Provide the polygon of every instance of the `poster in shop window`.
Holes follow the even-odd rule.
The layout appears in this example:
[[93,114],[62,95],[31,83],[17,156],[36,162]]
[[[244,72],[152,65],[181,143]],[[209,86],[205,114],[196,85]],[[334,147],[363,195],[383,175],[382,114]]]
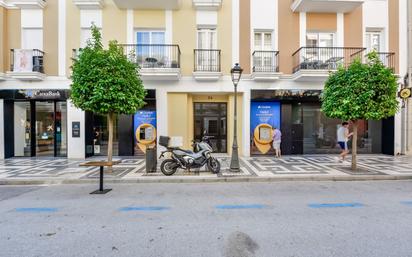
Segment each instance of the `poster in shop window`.
[[152,110],[141,110],[136,112],[134,116],[134,129],[135,149],[135,153],[145,153],[148,147],[155,147],[156,145],[157,132],[156,129],[156,111]]
[[251,118],[250,123],[251,145],[251,154],[267,154],[271,150],[272,136],[272,130],[275,126],[280,130],[280,102],[270,101],[265,102],[251,102]]

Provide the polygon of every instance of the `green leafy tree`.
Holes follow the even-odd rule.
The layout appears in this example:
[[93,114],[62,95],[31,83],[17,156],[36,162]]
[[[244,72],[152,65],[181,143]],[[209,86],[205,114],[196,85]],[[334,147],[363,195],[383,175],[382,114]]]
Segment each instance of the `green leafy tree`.
[[113,122],[116,114],[133,114],[145,104],[144,100],[146,93],[139,75],[138,67],[133,63],[124,55],[122,47],[119,46],[116,41],[110,41],[108,49],[104,49],[101,40],[101,34],[96,26],[92,25],[92,38],[88,40],[86,47],[81,50],[79,56],[74,61],[72,68],[72,81],[70,98],[76,107],[86,111],[107,115],[109,131],[108,154],[108,161],[111,162],[113,153]]
[[362,63],[358,58],[346,68],[341,66],[336,72],[331,73],[325,84],[325,87],[321,98],[322,104],[322,110],[327,117],[341,119],[347,121],[351,121],[353,125],[352,152],[352,170],[356,170],[357,166],[357,129],[359,120],[378,120],[393,116],[398,111],[398,102],[396,97],[397,91],[397,79],[392,70],[384,65],[380,60],[376,52],[372,52],[367,55],[367,63]]

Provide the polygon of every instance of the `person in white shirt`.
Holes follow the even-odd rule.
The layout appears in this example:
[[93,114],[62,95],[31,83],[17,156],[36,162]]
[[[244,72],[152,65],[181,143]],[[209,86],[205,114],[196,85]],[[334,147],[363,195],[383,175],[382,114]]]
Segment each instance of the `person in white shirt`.
[[281,132],[278,128],[274,127],[273,130],[272,144],[273,148],[275,151],[275,157],[280,158],[281,156],[281,147],[280,149],[282,133]]
[[341,127],[338,128],[337,133],[337,140],[339,145],[342,150],[341,154],[340,155],[341,159],[339,160],[344,161],[346,156],[349,152],[347,144],[349,137],[352,136],[353,133],[349,133],[349,128],[348,130],[349,124],[348,122],[343,122]]

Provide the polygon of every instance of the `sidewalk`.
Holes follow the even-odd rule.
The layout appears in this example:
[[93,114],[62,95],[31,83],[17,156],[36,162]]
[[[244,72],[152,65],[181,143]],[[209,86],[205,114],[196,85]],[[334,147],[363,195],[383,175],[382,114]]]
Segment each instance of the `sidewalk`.
[[[230,156],[217,157],[221,162],[222,169],[220,174],[212,174],[204,169],[187,172],[180,170],[174,175],[167,177],[162,174],[159,167],[162,160],[158,161],[158,171],[154,173],[146,173],[144,159],[122,158],[122,163],[114,167],[111,173],[105,172],[105,182],[109,183],[182,182],[205,182],[262,181],[305,180],[377,180],[412,179],[412,156],[406,156],[397,157],[382,155],[359,155],[358,160],[358,165],[362,172],[352,173],[350,169],[350,162],[340,163],[335,160],[336,155],[303,155],[299,156],[285,156],[280,159],[269,157],[260,157],[240,158],[241,171],[236,173],[229,172]],[[79,167],[79,164],[86,161],[75,161],[59,158],[46,159],[26,158],[13,158],[0,161],[0,184],[49,184],[72,183],[96,183],[99,176],[99,167]],[[104,157],[95,158],[85,160],[87,161],[104,159]]]

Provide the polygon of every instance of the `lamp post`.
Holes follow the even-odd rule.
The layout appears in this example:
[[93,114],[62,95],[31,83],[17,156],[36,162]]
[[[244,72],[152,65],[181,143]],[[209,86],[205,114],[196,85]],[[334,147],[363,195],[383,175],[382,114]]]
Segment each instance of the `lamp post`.
[[234,85],[234,135],[232,149],[232,153],[230,166],[230,170],[233,172],[239,172],[240,169],[238,152],[237,135],[237,86],[240,80],[243,70],[239,65],[237,62],[234,67],[231,70],[231,75],[232,81]]

